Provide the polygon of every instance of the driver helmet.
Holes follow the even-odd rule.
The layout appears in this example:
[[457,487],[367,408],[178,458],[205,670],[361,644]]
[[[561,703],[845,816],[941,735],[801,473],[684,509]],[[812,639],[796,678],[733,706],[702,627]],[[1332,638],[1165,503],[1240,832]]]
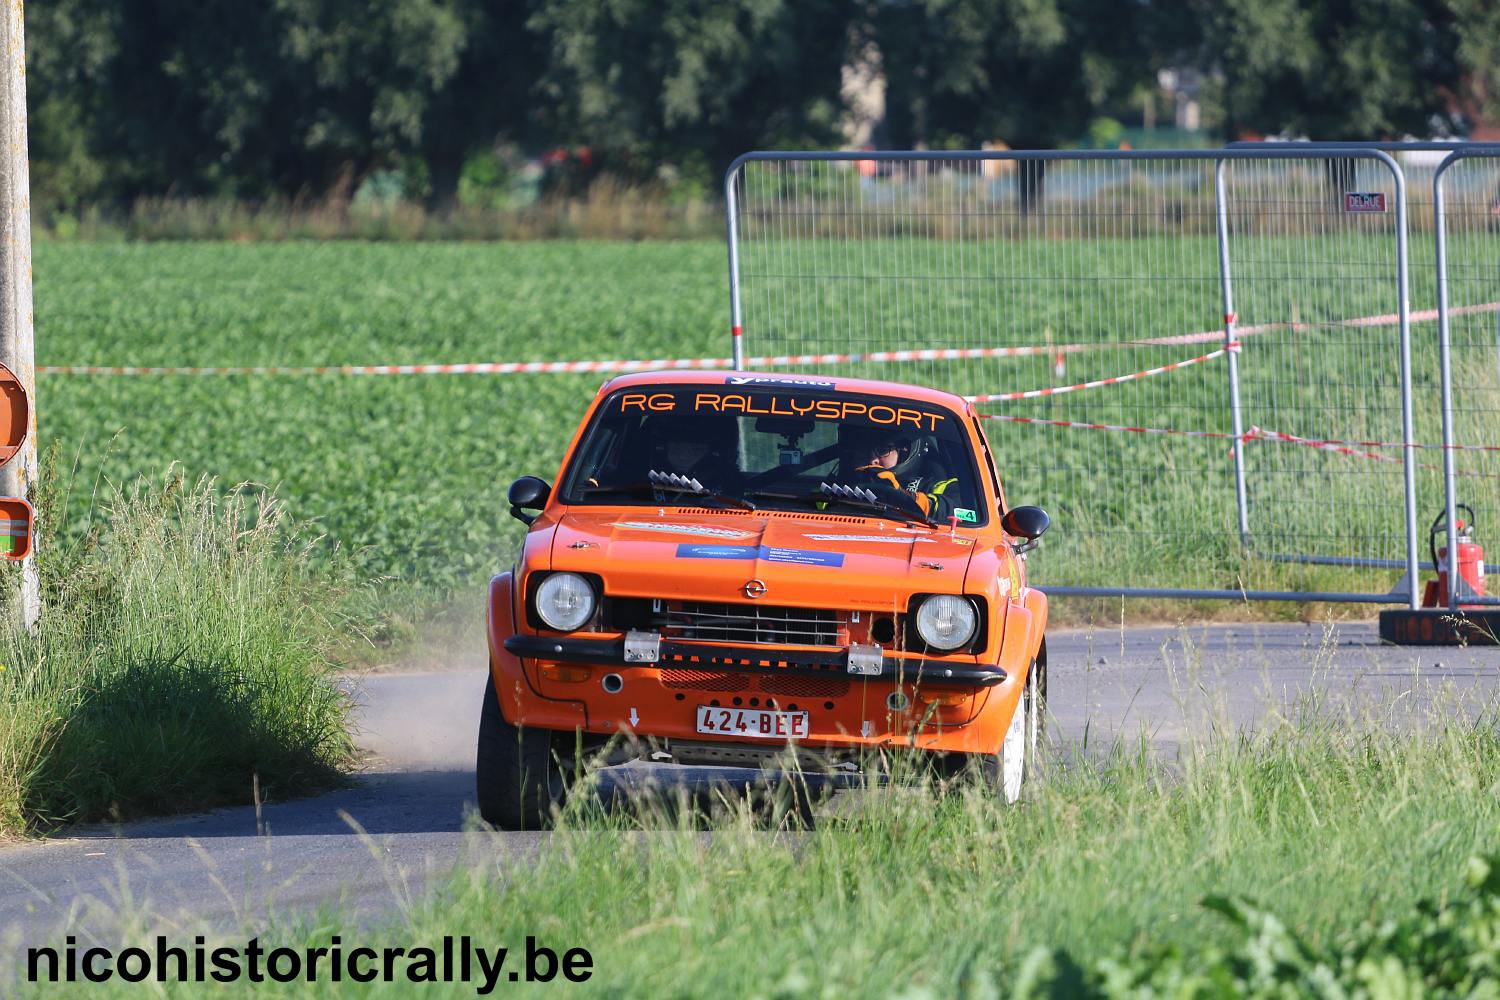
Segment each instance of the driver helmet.
[[672,416],[653,422],[648,429],[663,470],[683,474],[706,468],[714,462],[719,452],[730,440],[730,428],[723,422],[712,418]]
[[862,429],[853,440],[856,462],[859,467],[874,467],[892,472],[899,479],[904,480],[919,467],[927,451],[926,439],[909,431],[878,428]]

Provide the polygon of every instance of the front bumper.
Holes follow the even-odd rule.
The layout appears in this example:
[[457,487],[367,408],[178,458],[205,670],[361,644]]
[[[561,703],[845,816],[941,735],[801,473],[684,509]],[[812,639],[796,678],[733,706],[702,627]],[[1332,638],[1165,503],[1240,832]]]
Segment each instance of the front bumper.
[[878,672],[854,672],[846,670],[847,652],[840,648],[811,650],[768,647],[761,648],[678,641],[661,639],[657,660],[651,664],[625,658],[625,639],[558,638],[528,635],[510,635],[503,641],[505,651],[520,658],[605,666],[650,666],[659,668],[732,669],[739,672],[785,676],[820,677],[845,676],[855,679],[889,680],[894,682],[927,683],[982,689],[995,686],[1006,680],[1008,674],[998,666],[965,664],[919,658],[883,659]]

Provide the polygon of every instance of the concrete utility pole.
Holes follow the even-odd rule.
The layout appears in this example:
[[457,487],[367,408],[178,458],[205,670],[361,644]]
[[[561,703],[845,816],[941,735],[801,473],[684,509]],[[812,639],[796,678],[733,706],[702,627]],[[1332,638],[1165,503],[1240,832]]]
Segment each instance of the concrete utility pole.
[[[38,469],[36,438],[36,393],[34,352],[29,175],[25,77],[24,0],[5,0],[0,39],[3,50],[3,78],[0,82],[0,202],[0,317],[0,360],[20,379],[30,399],[28,432],[23,448],[0,471],[0,494],[32,500]],[[12,612],[30,629],[40,617],[40,589],[34,551],[19,564],[19,588],[6,596]]]

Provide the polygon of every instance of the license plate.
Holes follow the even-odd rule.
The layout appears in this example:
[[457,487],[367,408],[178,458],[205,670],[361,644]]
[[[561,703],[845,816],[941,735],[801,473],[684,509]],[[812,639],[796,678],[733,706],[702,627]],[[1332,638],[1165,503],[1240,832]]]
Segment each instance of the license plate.
[[808,737],[809,731],[808,713],[702,706],[698,706],[696,728],[698,733],[782,740]]

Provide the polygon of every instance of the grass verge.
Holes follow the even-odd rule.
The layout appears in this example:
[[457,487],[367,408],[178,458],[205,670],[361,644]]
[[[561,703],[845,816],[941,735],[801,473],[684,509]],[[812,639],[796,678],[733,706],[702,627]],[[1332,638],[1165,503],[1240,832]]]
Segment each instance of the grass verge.
[[[370,985],[375,995],[408,995],[421,975],[417,948],[440,948],[443,935],[471,935],[475,947],[511,949],[509,969],[520,969],[528,936],[557,951],[582,946],[592,954],[592,977],[573,993],[616,996],[1283,996],[1472,995],[1500,966],[1500,876],[1491,854],[1500,848],[1500,740],[1489,721],[1411,729],[1306,718],[1251,737],[1220,737],[1170,764],[1131,750],[1053,765],[1018,807],[1005,808],[977,788],[903,784],[843,795],[806,830],[733,795],[706,811],[670,794],[639,794],[609,809],[582,798],[534,853],[478,849],[430,899],[404,907],[400,922],[379,928],[334,909],[307,921],[209,934],[210,942],[240,945],[255,935],[263,948],[401,947],[391,982]],[[425,984],[423,994],[473,996],[475,984]],[[348,986],[299,980],[284,991],[343,992]]]
[[[454,930],[520,945],[530,933],[587,942],[595,957],[600,991],[709,995],[757,984],[769,995],[975,995],[1020,992],[1027,978],[1070,993],[1070,977],[1106,992],[1133,980],[1169,983],[1254,947],[1268,948],[1266,912],[1310,955],[1330,962],[1385,921],[1420,918],[1419,901],[1455,891],[1469,857],[1500,848],[1500,805],[1495,798],[1500,740],[1488,725],[1406,732],[1309,719],[1255,738],[1223,738],[1169,766],[1141,751],[1055,769],[1021,808],[1005,809],[979,790],[941,796],[934,788],[871,788],[806,834],[768,833],[744,807],[727,811],[707,839],[679,814],[647,804],[606,814],[581,808],[529,876],[460,877],[435,906],[414,915],[412,939]],[[620,840],[626,831],[652,831],[638,840]]]
[[[76,543],[39,547],[45,612],[34,633],[7,624],[0,643],[0,834],[39,831],[67,823],[249,802],[256,783],[264,797],[293,795],[335,784],[355,753],[345,727],[348,705],[333,681],[326,655],[330,641],[352,627],[346,593],[265,491],[244,487],[225,495],[206,479],[191,484],[175,469],[158,485],[115,492],[87,514],[88,530]],[[51,490],[39,513],[42,526],[67,516],[59,491]]]

